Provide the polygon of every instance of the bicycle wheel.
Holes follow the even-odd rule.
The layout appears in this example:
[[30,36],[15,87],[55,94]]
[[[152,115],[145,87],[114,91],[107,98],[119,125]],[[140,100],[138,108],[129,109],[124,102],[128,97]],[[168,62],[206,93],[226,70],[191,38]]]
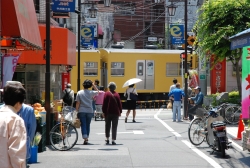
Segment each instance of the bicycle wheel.
[[203,123],[201,118],[195,118],[190,124],[188,129],[188,133],[189,139],[192,144],[198,146],[196,145],[200,145],[204,140],[205,138],[205,134],[203,137],[204,129],[204,123]]
[[57,150],[64,151],[71,149],[76,143],[78,139],[78,133],[75,127],[69,123],[62,123],[62,128],[61,130],[61,125],[60,123],[56,125],[55,125],[50,132],[50,142],[53,147]]
[[226,122],[228,122],[230,124],[238,124],[240,115],[241,114],[241,110],[239,106],[230,106],[226,108],[225,111],[225,118]]

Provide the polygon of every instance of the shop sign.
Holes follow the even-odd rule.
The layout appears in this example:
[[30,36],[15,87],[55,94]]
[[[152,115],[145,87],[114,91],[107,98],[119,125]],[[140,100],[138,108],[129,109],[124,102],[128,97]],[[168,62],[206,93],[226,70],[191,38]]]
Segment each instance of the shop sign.
[[243,48],[242,63],[242,103],[241,101],[242,109],[242,118],[245,119],[250,119],[250,65],[249,67],[250,61],[250,46]]
[[184,25],[178,25],[170,24],[170,33],[171,43],[174,44],[183,44],[185,43],[184,34]]
[[[218,62],[211,71],[211,93],[213,94],[218,93],[225,92],[226,88],[226,82],[225,84],[226,78],[226,60],[221,61],[223,62]],[[211,60],[211,64],[213,64],[213,57]]]
[[52,0],[52,11],[55,12],[75,12],[75,0]]
[[66,73],[62,73],[62,90],[64,90],[65,89],[67,84],[70,83],[70,73],[68,72],[64,72]]
[[95,38],[97,38],[97,24],[85,24],[81,26],[81,46],[89,48],[90,47],[95,47],[93,48],[97,47],[94,45],[96,45]]

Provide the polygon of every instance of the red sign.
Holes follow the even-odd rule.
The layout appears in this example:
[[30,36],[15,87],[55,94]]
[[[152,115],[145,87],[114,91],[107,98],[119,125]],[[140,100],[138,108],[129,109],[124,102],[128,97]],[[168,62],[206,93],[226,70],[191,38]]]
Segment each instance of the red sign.
[[19,37],[19,40],[26,43],[26,45],[30,45],[34,47],[42,48],[42,44],[39,31],[38,26],[37,16],[35,11],[34,2],[31,0],[1,0],[0,10],[1,12],[1,22],[2,22],[1,26],[2,36]]
[[70,73],[64,72],[66,73],[62,73],[62,90],[64,90],[65,89],[67,84],[70,83]]
[[[227,91],[226,90],[226,61],[225,58],[222,62],[218,62],[211,71],[211,94],[219,93]],[[213,59],[211,59],[211,64],[213,67]]]

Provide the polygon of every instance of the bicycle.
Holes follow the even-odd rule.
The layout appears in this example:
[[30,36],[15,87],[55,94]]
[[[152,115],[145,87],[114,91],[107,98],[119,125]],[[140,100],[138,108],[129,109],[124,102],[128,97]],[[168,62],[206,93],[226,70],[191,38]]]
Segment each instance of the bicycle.
[[242,107],[236,104],[232,105],[231,105],[225,109],[225,119],[227,123],[232,124],[238,124],[241,112],[242,112]]
[[[193,119],[190,124],[188,130],[188,136],[190,141],[193,145],[197,146],[204,142],[205,138],[208,145],[211,146],[210,142],[209,141],[207,127],[208,118],[211,116],[209,111],[203,108],[198,108],[196,111],[196,115],[195,113],[196,118]],[[222,109],[224,105],[223,104],[219,106],[215,108],[214,108],[216,112],[216,115],[218,115],[219,111]]]
[[[61,115],[60,122],[52,128],[49,135],[50,135],[50,142],[53,147],[57,150],[61,151],[65,151],[69,150],[74,147],[78,139],[78,134],[77,130],[73,124],[74,118],[76,118],[76,109],[70,106],[64,106],[61,113],[58,113]],[[68,120],[67,120],[64,118],[68,118]]]

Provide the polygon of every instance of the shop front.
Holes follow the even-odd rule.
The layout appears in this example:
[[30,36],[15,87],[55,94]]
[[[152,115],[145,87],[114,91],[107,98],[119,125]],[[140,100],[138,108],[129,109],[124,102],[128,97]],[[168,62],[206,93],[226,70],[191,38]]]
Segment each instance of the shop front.
[[[57,100],[61,99],[62,95],[62,91],[67,83],[70,83],[70,71],[72,66],[76,65],[76,56],[75,58],[76,50],[76,36],[72,32],[65,28],[51,26],[51,41],[50,70],[50,74],[51,87],[50,100]],[[36,51],[23,51],[18,61],[14,75],[13,79],[15,78],[19,81],[23,81],[24,84],[27,91],[27,102],[31,104],[35,103],[39,100],[45,100],[45,77],[46,67],[45,46],[45,42],[46,34],[45,25],[39,25],[41,41],[44,45],[44,50]]]

